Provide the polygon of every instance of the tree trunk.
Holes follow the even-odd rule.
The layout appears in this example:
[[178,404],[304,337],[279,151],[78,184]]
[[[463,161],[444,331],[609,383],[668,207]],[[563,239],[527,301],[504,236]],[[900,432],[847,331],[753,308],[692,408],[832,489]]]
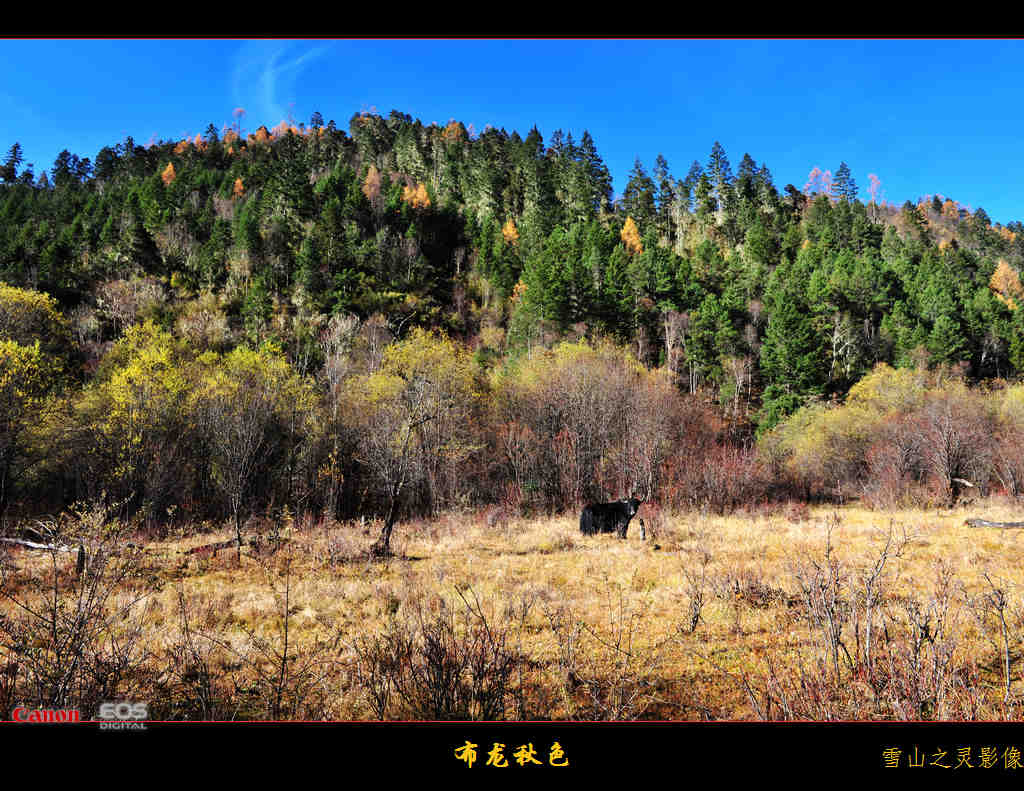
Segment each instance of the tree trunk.
[[389,508],[379,539],[375,542],[371,548],[370,553],[372,557],[387,557],[391,555],[390,545],[390,541],[397,514],[397,508],[398,496],[401,490],[401,485],[392,491],[392,495],[390,499]]

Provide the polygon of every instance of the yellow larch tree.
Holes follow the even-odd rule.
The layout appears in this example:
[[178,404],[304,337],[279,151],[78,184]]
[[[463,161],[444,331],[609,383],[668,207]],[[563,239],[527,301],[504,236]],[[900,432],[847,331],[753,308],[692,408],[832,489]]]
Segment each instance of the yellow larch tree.
[[1016,310],[1020,299],[1024,294],[1024,287],[1021,282],[1018,274],[1005,260],[1000,259],[989,283],[990,287],[995,293],[996,297],[1012,310]]
[[424,183],[420,182],[415,188],[409,186],[403,187],[402,199],[414,208],[425,208],[430,206],[431,202]]
[[634,220],[628,216],[623,227],[620,235],[622,240],[625,244],[627,251],[632,254],[638,254],[643,253],[643,247],[638,228]]
[[505,242],[509,244],[515,244],[519,238],[519,233],[511,217],[509,218],[504,225],[502,229],[502,232]]

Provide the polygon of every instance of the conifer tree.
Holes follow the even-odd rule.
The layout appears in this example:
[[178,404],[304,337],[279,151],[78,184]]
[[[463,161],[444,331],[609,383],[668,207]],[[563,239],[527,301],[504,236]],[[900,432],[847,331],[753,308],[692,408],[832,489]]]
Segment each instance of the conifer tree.
[[851,174],[850,168],[844,160],[837,170],[833,180],[833,188],[837,198],[852,203],[857,199],[858,188]]

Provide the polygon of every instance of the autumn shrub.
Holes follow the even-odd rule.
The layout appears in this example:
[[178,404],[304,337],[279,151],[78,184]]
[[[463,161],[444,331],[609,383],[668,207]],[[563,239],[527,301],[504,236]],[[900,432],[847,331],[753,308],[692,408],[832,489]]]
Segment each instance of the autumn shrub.
[[[123,699],[145,699],[137,693],[146,685],[144,637],[149,619],[150,598],[158,583],[148,568],[142,549],[127,542],[129,527],[108,517],[108,510],[98,502],[74,508],[57,519],[37,523],[36,528],[49,547],[47,563],[15,571],[6,563],[0,563],[0,601],[9,606],[0,618],[0,665],[9,671],[7,701],[40,708],[79,709],[85,717],[94,716],[102,702]],[[9,719],[10,711],[0,714]]]
[[986,494],[991,474],[997,424],[992,403],[981,392],[968,390],[961,382],[929,395],[925,402],[914,414],[912,419],[921,441],[921,454],[931,482],[941,498],[951,504],[955,503],[963,490],[976,489],[982,495]]
[[231,338],[230,330],[226,316],[217,299],[212,293],[207,293],[183,306],[175,325],[176,333],[186,340],[197,353],[209,350],[221,352],[225,350]]
[[867,505],[879,509],[894,508],[900,505],[927,505],[930,498],[925,485],[927,475],[923,455],[921,437],[904,415],[892,415],[877,430],[877,437],[866,453],[867,476],[862,493],[863,500]]
[[[762,719],[853,720],[972,720],[984,715],[983,701],[990,700],[977,658],[962,649],[968,637],[967,616],[973,603],[948,564],[935,565],[935,583],[927,594],[900,595],[895,592],[893,565],[915,538],[889,530],[879,547],[867,556],[855,559],[841,557],[831,537],[838,520],[828,525],[824,552],[803,557],[793,565],[794,601],[802,617],[819,639],[781,661],[769,657],[756,672],[741,672],[737,678],[757,716]],[[997,646],[1004,645],[998,619],[989,618],[986,628]]]
[[103,493],[124,504],[124,515],[142,510],[147,519],[156,518],[194,486],[195,435],[188,431],[187,397],[193,386],[187,353],[170,334],[149,322],[129,329],[102,361],[94,381],[75,398],[64,466],[66,476],[82,488],[81,495],[94,499]]
[[642,719],[650,713],[659,700],[659,676],[670,637],[658,638],[643,633],[641,626],[651,604],[648,600],[634,598],[610,582],[604,589],[600,620],[589,620],[569,604],[545,606],[545,616],[557,644],[557,684],[568,716],[573,719],[620,721]]
[[501,720],[516,711],[516,688],[523,659],[515,639],[514,623],[488,614],[473,591],[459,592],[460,603],[454,607],[440,598],[433,609],[419,601],[412,605],[412,613],[392,618],[382,631],[356,640],[352,647],[354,652],[353,675],[376,719],[479,720]]
[[48,294],[28,289],[19,288],[0,282],[0,340],[12,341],[24,346],[31,346],[38,342],[42,351],[49,357],[62,363],[62,367],[68,368],[75,346],[70,324],[60,311],[56,300]]
[[135,324],[138,319],[156,319],[168,300],[163,284],[155,277],[135,277],[128,280],[121,279],[108,281],[99,285],[96,290],[96,303],[100,314],[107,318],[113,326],[114,337],[120,336],[124,330]]
[[512,484],[511,494],[527,510],[560,510],[567,506],[628,496],[665,501],[673,499],[672,458],[683,449],[691,453],[703,452],[715,442],[708,411],[695,399],[682,396],[673,385],[668,371],[647,371],[629,353],[609,343],[580,341],[562,344],[517,361],[495,377],[491,437],[495,454],[501,459],[505,478]]
[[[999,451],[1000,418],[995,397],[978,390],[969,390],[958,377],[948,378],[941,370],[895,369],[881,363],[851,389],[844,405],[813,404],[803,408],[762,438],[759,446],[763,456],[807,498],[829,496],[840,500],[859,493],[872,507],[884,508],[901,504],[931,505],[953,503],[968,488],[985,495],[991,480],[1001,467],[1004,478],[1014,476],[1006,449]],[[1003,426],[1014,407],[1012,400],[1004,398]]]
[[993,478],[1006,494],[1012,497],[1017,497],[1024,493],[1024,386],[1019,385],[1005,389],[998,398],[998,421],[999,429],[996,435],[992,458]]
[[753,506],[761,503],[772,494],[773,485],[768,470],[754,450],[728,445],[718,445],[698,458],[683,456],[677,460],[676,475],[673,481],[673,488],[679,499],[671,504],[677,508],[692,508],[710,511],[717,514],[725,514],[745,506]]

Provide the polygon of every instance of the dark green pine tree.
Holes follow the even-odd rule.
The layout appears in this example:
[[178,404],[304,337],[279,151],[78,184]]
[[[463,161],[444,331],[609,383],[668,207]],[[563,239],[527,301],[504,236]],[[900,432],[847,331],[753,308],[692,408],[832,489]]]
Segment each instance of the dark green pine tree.
[[681,199],[687,211],[694,211],[694,206],[693,202],[696,198],[698,184],[703,173],[703,169],[699,162],[695,160],[690,167],[686,177],[680,182],[679,193]]
[[1024,372],[1024,309],[1019,307],[1013,313],[1009,326],[1009,337],[1008,350],[1009,362],[1019,374]]
[[671,211],[676,199],[674,182],[670,174],[668,163],[664,156],[659,153],[656,159],[653,174],[657,190],[656,202],[657,206],[657,225],[661,233],[670,235],[672,227],[671,216]]
[[634,300],[628,277],[629,256],[623,243],[617,243],[606,262],[602,284],[600,301],[602,321],[609,331],[621,337],[626,337],[630,329],[634,306]]
[[715,198],[712,184],[706,172],[702,172],[697,180],[694,192],[694,196],[696,207],[696,216],[699,222],[705,225],[711,223],[718,208],[718,204]]
[[21,164],[23,160],[22,146],[16,141],[10,148],[2,166],[0,166],[0,177],[8,184],[15,183],[18,179],[18,168]]
[[757,185],[758,171],[756,163],[749,153],[745,153],[738,169],[735,184],[735,190],[738,198],[742,201],[753,203],[757,197]]
[[716,141],[713,146],[710,154],[707,169],[718,207],[720,212],[730,213],[732,208],[734,179],[729,161],[725,151],[720,142]]
[[822,394],[828,375],[822,340],[815,331],[812,315],[807,306],[792,289],[786,289],[769,300],[769,319],[760,354],[760,368],[766,386],[762,398],[762,409],[759,421],[759,431],[767,430],[798,409],[808,398]]
[[833,190],[836,196],[840,201],[844,200],[852,204],[857,200],[858,189],[856,183],[853,178],[849,167],[845,161],[842,161],[833,178]]
[[608,209],[612,202],[612,180],[610,172],[597,151],[596,146],[589,132],[584,130],[578,149],[578,158],[590,182],[590,189],[589,196],[593,213]]
[[647,174],[639,158],[637,158],[622,197],[623,212],[628,216],[632,217],[641,229],[647,229],[654,220],[656,215],[655,190],[655,183]]

